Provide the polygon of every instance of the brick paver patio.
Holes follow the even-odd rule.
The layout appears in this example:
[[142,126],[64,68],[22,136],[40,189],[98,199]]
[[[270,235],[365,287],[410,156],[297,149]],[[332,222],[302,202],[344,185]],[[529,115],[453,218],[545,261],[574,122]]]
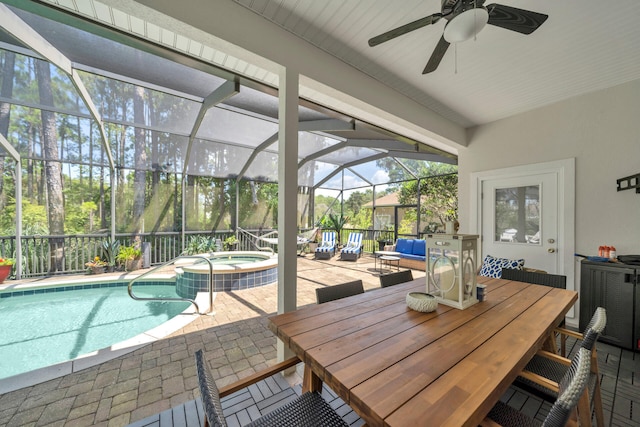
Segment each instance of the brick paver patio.
[[[219,386],[225,385],[274,363],[276,359],[276,339],[267,327],[267,317],[277,311],[277,284],[257,288],[217,294],[214,304],[215,314],[211,316],[200,316],[186,327],[167,337],[124,356],[90,368],[33,386],[0,395],[0,426],[123,426],[194,399],[197,386],[193,354],[198,349],[204,349]],[[335,257],[329,261],[316,261],[309,255],[298,258],[298,306],[315,303],[315,288],[362,278],[366,290],[379,287],[378,272],[374,271],[373,257],[364,256],[356,262],[339,260]],[[414,278],[425,273],[414,271]]]

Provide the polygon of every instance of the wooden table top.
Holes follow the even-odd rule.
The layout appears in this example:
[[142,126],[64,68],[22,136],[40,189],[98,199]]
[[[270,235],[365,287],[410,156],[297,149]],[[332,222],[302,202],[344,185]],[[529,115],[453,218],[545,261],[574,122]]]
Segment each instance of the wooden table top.
[[413,291],[425,291],[425,277],[410,282],[381,289],[271,317],[269,325],[273,332],[305,362],[310,372],[326,383],[371,426],[414,426],[418,425],[457,426],[477,426],[562,319],[577,299],[577,292],[499,279],[478,278],[478,282],[486,285],[485,300],[461,311],[442,304],[433,313],[422,313],[407,309],[405,301],[406,293]]

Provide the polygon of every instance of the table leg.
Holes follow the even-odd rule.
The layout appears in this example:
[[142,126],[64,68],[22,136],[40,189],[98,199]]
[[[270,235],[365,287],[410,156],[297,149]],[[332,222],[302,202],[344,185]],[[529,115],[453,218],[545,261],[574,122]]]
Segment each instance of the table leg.
[[308,364],[305,364],[304,369],[304,373],[302,387],[302,393],[308,392],[312,392],[316,391],[321,392],[322,388],[322,381],[312,370]]
[[558,351],[555,338],[555,332],[552,331],[550,336],[547,337],[544,341],[542,347],[542,349],[558,355]]

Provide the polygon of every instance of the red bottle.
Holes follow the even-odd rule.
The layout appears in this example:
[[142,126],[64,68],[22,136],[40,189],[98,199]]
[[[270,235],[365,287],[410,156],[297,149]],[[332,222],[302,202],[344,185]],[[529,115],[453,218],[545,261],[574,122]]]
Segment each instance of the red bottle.
[[598,256],[600,257],[604,257],[604,246],[600,245],[602,246],[599,246],[598,251]]

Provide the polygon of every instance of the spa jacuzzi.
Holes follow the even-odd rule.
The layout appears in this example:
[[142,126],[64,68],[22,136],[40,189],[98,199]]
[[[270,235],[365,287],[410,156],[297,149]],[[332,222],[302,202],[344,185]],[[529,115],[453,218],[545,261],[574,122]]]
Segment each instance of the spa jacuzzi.
[[[277,281],[277,255],[266,252],[250,251],[232,251],[228,252],[217,252],[207,255],[213,266],[213,291],[217,292],[246,289],[269,284]],[[176,291],[181,297],[194,299],[198,292],[204,292],[208,290],[210,267],[208,262],[201,260],[195,263],[189,259],[189,264],[176,263]]]

